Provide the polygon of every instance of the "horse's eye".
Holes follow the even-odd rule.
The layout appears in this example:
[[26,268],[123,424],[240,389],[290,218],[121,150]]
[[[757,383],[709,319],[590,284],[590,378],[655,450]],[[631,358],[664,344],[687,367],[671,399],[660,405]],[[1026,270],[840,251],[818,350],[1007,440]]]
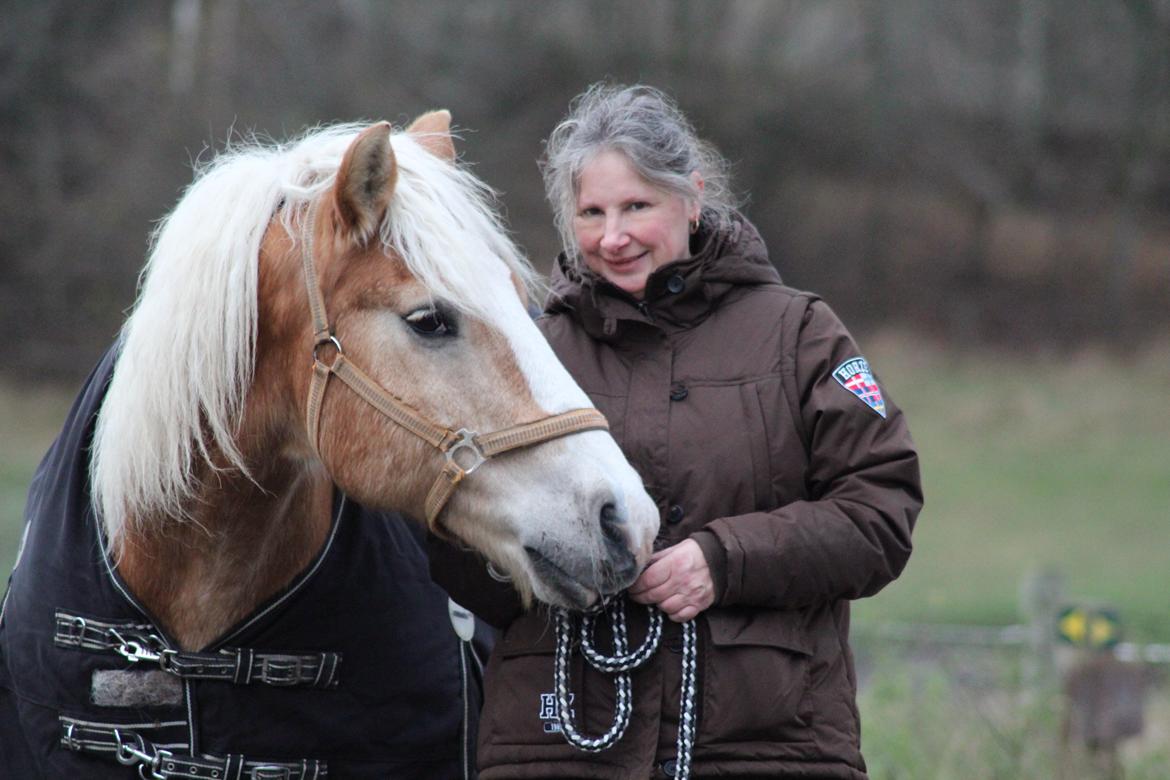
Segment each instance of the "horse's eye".
[[433,337],[454,335],[455,331],[453,324],[445,314],[437,308],[428,307],[415,310],[404,317],[408,325],[417,333],[423,336]]

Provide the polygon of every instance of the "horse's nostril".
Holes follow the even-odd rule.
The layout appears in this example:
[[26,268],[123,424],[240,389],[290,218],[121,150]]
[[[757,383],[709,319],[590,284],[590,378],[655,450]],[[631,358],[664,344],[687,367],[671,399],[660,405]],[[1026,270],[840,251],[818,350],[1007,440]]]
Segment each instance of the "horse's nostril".
[[608,502],[602,506],[600,513],[600,524],[603,535],[610,542],[620,545],[625,547],[625,533],[623,529],[625,522],[614,504]]
[[599,523],[605,543],[605,551],[599,563],[598,574],[598,589],[605,594],[614,593],[624,589],[634,580],[637,573],[637,566],[635,556],[629,548],[628,525],[628,518],[623,508],[614,502],[608,502],[602,505],[599,514]]

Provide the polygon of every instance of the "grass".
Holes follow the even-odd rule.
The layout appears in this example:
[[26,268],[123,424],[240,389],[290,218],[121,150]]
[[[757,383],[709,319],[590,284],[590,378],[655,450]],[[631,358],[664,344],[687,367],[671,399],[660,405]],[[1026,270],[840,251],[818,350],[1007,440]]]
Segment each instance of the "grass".
[[901,338],[880,340],[869,352],[888,390],[905,410],[921,454],[926,505],[915,533],[915,552],[903,576],[876,598],[857,604],[857,619],[1000,624],[1019,622],[1018,593],[1023,577],[1042,568],[1060,572],[1069,600],[1106,601],[1118,610],[1129,639],[1170,642],[1170,408],[1170,347],[1155,348],[1125,360],[1095,351],[1068,357],[1006,357],[999,355],[955,355]]
[[[1170,409],[1170,348],[1162,347],[1125,359],[1091,351],[1070,357],[1045,356],[957,355],[903,338],[887,338],[869,347],[871,362],[881,373],[886,388],[905,410],[921,454],[926,505],[915,533],[915,552],[903,576],[876,597],[857,604],[855,614],[858,624],[892,621],[1003,625],[1025,621],[1018,604],[1024,578],[1041,569],[1060,573],[1068,601],[1106,602],[1116,608],[1129,639],[1170,643]],[[856,655],[868,669],[859,699],[863,728],[863,745],[873,780],[1013,780],[1026,777],[1105,778],[1082,747],[1058,739],[1065,702],[1057,690],[1024,685],[1020,680],[1022,659],[1005,650],[974,652],[967,659],[945,663],[906,658],[905,649],[861,644]],[[1165,780],[1170,774],[1170,693],[1164,685],[1147,695],[1145,733],[1122,744],[1121,760],[1127,780]],[[971,685],[972,670],[993,656],[990,678]]]
[[[1081,744],[1061,738],[1065,704],[1059,691],[1039,689],[1023,683],[1023,658],[1010,651],[965,651],[954,656],[914,657],[911,663],[893,648],[863,648],[860,655],[870,660],[859,699],[863,728],[863,748],[872,780],[1019,780],[1023,778],[1060,778],[1064,780],[1100,780],[1113,776],[1101,770],[1104,754],[1093,755]],[[1170,697],[1164,689],[1152,691],[1146,704],[1144,734],[1121,743],[1117,752],[1126,780],[1165,780],[1170,774],[1170,744],[1165,737],[1170,724]]]
[[5,582],[16,557],[23,523],[23,511],[29,483],[40,459],[55,437],[73,399],[75,388],[38,386],[34,387],[21,387],[10,384],[0,384],[0,576]]

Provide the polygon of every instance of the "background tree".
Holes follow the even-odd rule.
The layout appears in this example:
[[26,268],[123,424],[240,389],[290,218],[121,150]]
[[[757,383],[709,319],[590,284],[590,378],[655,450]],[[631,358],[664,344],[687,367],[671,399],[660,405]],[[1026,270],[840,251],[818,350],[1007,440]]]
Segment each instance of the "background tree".
[[942,4],[923,0],[730,0],[723,2],[593,0],[377,2],[370,0],[173,0],[172,4],[7,0],[0,11],[0,209],[0,324],[9,336],[5,371],[17,376],[78,376],[109,341],[131,301],[151,228],[191,179],[190,165],[249,133],[283,139],[319,122],[383,118],[400,123],[430,107],[449,106],[463,130],[462,153],[501,192],[515,233],[540,267],[547,267],[557,246],[534,159],[571,96],[598,79],[651,82],[672,92],[696,123],[736,164],[736,179],[785,279],[824,293],[856,327],[894,325],[948,338],[953,344],[1072,345],[1103,341],[1125,346],[1170,329],[1170,1],[984,0]]

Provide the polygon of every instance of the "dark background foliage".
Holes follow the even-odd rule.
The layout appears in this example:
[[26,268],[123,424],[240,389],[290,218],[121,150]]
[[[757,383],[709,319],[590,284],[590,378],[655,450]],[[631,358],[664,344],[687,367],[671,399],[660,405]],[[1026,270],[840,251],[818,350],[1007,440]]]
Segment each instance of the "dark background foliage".
[[605,0],[375,2],[371,0],[175,0],[168,2],[7,0],[0,5],[0,326],[7,335],[5,373],[14,379],[77,378],[109,342],[131,302],[153,224],[171,208],[190,179],[192,161],[208,159],[230,139],[254,133],[282,141],[319,122],[385,118],[400,125],[430,107],[450,107],[462,132],[461,153],[501,193],[513,231],[539,268],[546,268],[557,246],[535,162],[543,139],[576,93],[595,80],[644,81],[672,92],[705,136],[735,162],[735,181],[783,276],[792,284],[821,292],[857,331],[891,325],[955,348],[989,345],[1060,350],[1092,343],[1127,349],[1170,329],[1170,0],[1010,0],[770,0],[616,2]]

